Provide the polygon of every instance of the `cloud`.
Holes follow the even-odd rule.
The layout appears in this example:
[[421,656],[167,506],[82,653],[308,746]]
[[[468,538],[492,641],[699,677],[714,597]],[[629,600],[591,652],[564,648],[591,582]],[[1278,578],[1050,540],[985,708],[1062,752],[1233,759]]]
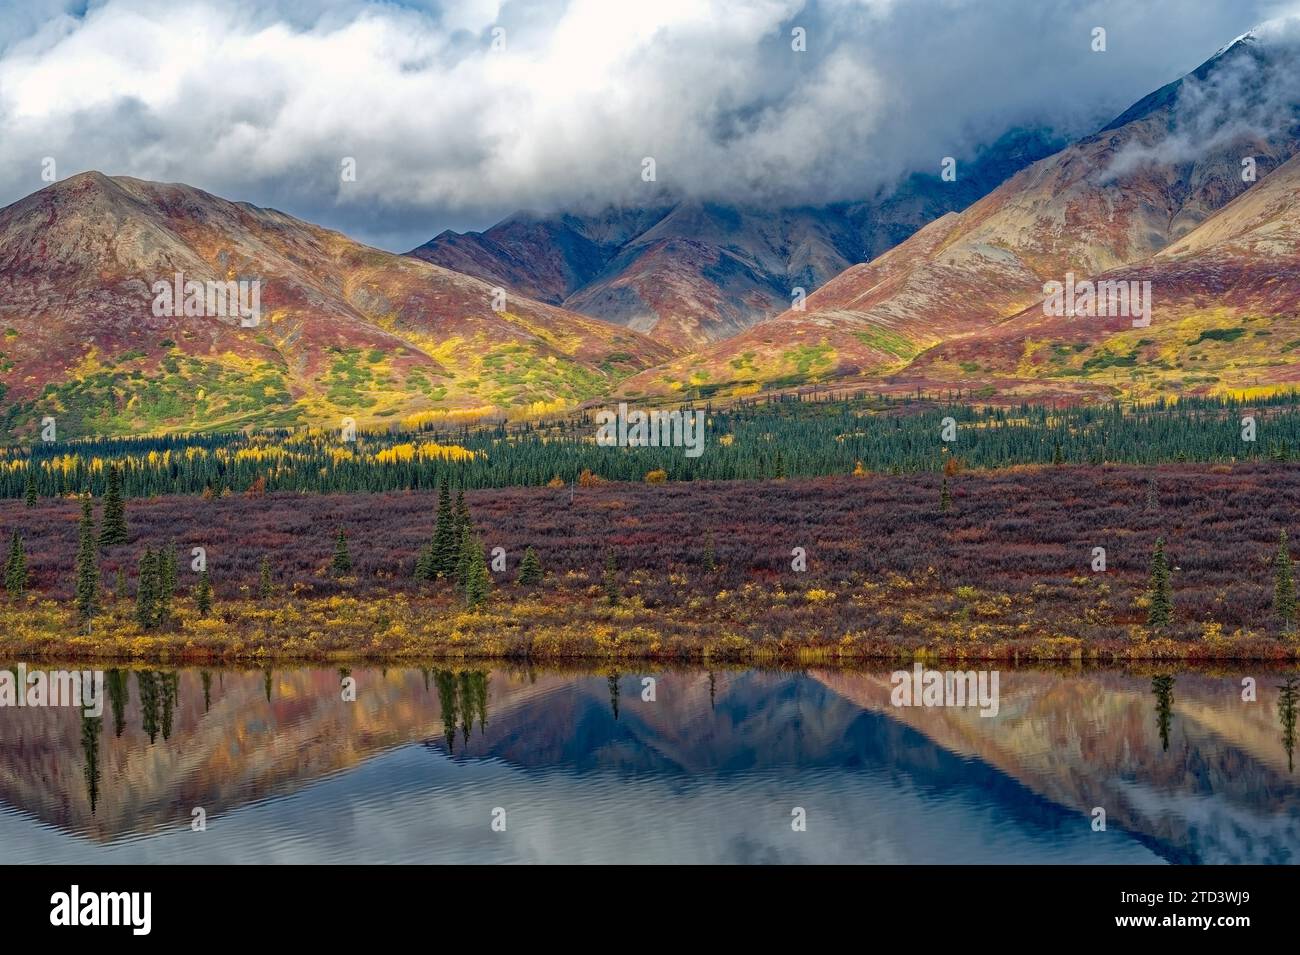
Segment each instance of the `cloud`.
[[[641,181],[642,158],[655,157],[658,187],[680,195],[744,202],[821,202],[865,196],[912,170],[936,169],[943,155],[966,156],[1013,125],[1045,125],[1070,135],[1087,134],[1152,89],[1184,73],[1277,7],[1264,1],[1156,0],[1147,4],[1035,0],[669,0],[636,5],[596,0],[478,0],[414,3],[133,0],[26,4],[0,0],[0,197],[6,203],[40,188],[41,160],[53,156],[60,178],[87,169],[193,184],[225,196],[272,206],[400,251],[447,227],[482,227],[516,209],[643,201],[652,187]],[[1108,28],[1108,52],[1090,51],[1091,28]],[[356,159],[356,182],[339,177],[344,157]],[[806,31],[807,51],[792,50],[791,32]]]
[[1295,66],[1300,57],[1300,16],[1268,21],[1223,49],[1210,70],[1186,78],[1180,85],[1171,111],[1169,133],[1150,145],[1134,138],[1120,149],[1101,176],[1101,181],[1115,180],[1146,164],[1175,165],[1254,144],[1281,142],[1295,136],[1300,125],[1300,73]]

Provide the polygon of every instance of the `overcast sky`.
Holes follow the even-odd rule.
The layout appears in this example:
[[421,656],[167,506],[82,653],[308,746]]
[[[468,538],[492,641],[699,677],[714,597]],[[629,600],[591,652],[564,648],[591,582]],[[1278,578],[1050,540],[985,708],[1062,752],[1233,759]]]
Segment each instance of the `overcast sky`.
[[[226,197],[275,207],[388,249],[404,252],[445,228],[483,228],[520,207],[541,210],[646,198],[641,160],[654,157],[658,185],[685,196],[747,202],[820,202],[864,196],[913,169],[937,170],[943,156],[965,156],[1014,125],[1043,124],[1073,136],[1093,132],[1143,95],[1194,68],[1254,23],[1295,12],[1296,0],[817,0],[457,0],[424,2],[176,0],[0,0],[0,205],[41,188],[42,159],[53,156],[59,179],[87,169],[195,185]],[[1091,50],[1093,28],[1107,29],[1105,53]],[[356,159],[356,182],[341,180],[343,158]],[[796,26],[806,33],[806,51],[791,49]]]

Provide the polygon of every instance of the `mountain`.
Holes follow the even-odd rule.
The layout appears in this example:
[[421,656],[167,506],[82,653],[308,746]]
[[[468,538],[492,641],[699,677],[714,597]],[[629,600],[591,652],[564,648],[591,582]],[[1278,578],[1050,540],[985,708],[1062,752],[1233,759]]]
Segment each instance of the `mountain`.
[[1136,328],[1126,316],[1087,318],[1047,315],[1038,304],[979,334],[949,342],[929,350],[907,369],[906,376],[929,381],[963,381],[962,370],[976,363],[988,388],[1024,387],[1025,378],[1043,383],[1074,381],[1107,386],[1111,391],[1138,398],[1227,390],[1240,392],[1255,388],[1297,387],[1300,379],[1300,242],[1300,154],[1285,163],[1192,231],[1145,260],[1096,276],[1096,282],[1151,283],[1151,325]]
[[727,338],[789,307],[796,288],[810,292],[853,264],[875,258],[942,214],[968,206],[1021,168],[1062,145],[1049,131],[1017,128],[960,166],[956,181],[943,181],[938,174],[916,174],[866,200],[827,205],[774,208],[693,200],[663,201],[640,208],[609,208],[593,216],[565,212],[548,217],[520,212],[482,233],[445,232],[407,254],[471,275],[544,301],[633,328],[676,348],[696,347]]
[[[6,430],[30,433],[46,414],[56,418],[61,436],[328,422],[350,416],[362,425],[386,420],[563,408],[604,392],[622,377],[669,357],[670,351],[633,331],[515,295],[494,304],[491,284],[418,260],[381,251],[271,209],[231,202],[185,185],[154,183],[91,172],[60,181],[0,211],[0,402]],[[197,282],[259,281],[261,321],[244,328],[239,317],[155,315],[154,282],[172,283],[176,273]]]
[[[1140,101],[1101,131],[1031,165],[962,212],[943,216],[873,262],[849,268],[809,297],[803,310],[791,309],[728,340],[684,356],[626,381],[624,394],[735,394],[833,379],[872,379],[885,388],[961,387],[1001,393],[1076,396],[1114,393],[1113,375],[1050,374],[1075,367],[1063,353],[1045,368],[1022,367],[1025,350],[1041,348],[1038,338],[1013,347],[1000,323],[1041,309],[1045,283],[1125,270],[1179,244],[1241,194],[1263,185],[1300,147],[1296,48],[1283,32],[1267,31],[1242,37],[1189,75]],[[1286,289],[1262,280],[1253,304],[1269,315],[1288,304]],[[1117,357],[1099,357],[1088,372],[1139,363],[1128,349]],[[1217,286],[1212,283],[1179,292],[1211,309]],[[1082,322],[1072,338],[1095,343],[1102,326]],[[1257,181],[1244,181],[1242,158],[1253,158]],[[1157,325],[1163,293],[1156,285]],[[1237,268],[1250,268],[1249,259],[1238,259]],[[1258,266],[1267,271],[1274,263],[1261,259]]]

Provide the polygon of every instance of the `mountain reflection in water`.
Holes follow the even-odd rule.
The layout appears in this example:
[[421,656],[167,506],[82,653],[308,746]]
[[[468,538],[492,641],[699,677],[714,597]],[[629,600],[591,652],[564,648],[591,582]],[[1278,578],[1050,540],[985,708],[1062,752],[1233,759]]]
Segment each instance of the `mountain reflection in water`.
[[[0,839],[6,862],[1056,862],[1290,863],[1300,860],[1300,809],[1293,761],[1298,684],[1294,676],[1247,666],[1239,673],[1001,670],[999,714],[986,719],[973,708],[893,707],[889,671],[638,670],[589,672],[457,669],[112,670],[106,673],[103,716],[62,708],[0,708]],[[1257,680],[1258,700],[1242,701],[1242,678]],[[346,677],[356,681],[356,700],[348,702],[339,688]],[[1094,808],[1105,809],[1106,831],[1093,831]],[[806,832],[791,827],[795,808],[806,812]],[[196,808],[206,815],[206,832],[190,828]],[[645,676],[655,677],[653,701],[642,697]]]

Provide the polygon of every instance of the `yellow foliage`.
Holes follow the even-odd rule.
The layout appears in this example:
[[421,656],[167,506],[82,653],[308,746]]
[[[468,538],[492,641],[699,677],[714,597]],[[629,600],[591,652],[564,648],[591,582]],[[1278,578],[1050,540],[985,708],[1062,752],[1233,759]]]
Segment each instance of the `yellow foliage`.
[[472,460],[477,456],[481,456],[481,452],[472,452],[458,445],[442,445],[431,441],[417,445],[410,443],[398,444],[378,452],[373,458],[377,463],[384,464],[402,463],[416,461],[441,460],[458,462]]

